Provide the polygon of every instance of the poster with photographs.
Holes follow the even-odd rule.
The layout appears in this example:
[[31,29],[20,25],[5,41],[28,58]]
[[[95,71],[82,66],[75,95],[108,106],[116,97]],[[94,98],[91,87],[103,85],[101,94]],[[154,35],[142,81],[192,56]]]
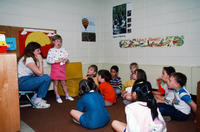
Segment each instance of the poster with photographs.
[[81,20],[82,37],[82,41],[86,41],[95,42],[96,40],[95,25],[94,18],[84,17],[82,17]]
[[113,7],[113,36],[114,38],[119,37],[126,37],[126,35],[132,32],[132,5],[131,3],[128,3],[119,5]]

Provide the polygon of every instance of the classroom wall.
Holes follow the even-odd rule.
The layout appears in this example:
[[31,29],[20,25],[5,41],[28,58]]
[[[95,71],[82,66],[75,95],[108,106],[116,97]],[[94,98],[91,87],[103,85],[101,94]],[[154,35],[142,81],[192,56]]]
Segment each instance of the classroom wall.
[[[199,66],[200,64],[199,57],[200,59],[199,48],[200,50],[199,40],[200,32],[199,28],[200,22],[200,14],[199,16],[200,8],[200,1],[198,0],[142,0],[109,0],[106,5],[104,16],[104,24],[106,27],[104,33],[105,43],[104,41],[105,51],[105,58],[104,62],[109,63],[115,63],[126,64],[136,60],[139,64],[166,65],[191,66]],[[119,47],[119,41],[125,38],[113,38],[112,33],[112,7],[118,5],[131,2],[132,3],[133,23],[133,33],[126,38],[136,38],[155,37],[173,35],[184,35],[184,45],[180,47],[175,47],[167,48],[162,47],[130,48],[125,49]]]
[[[44,1],[36,0],[32,1],[22,0],[1,0],[0,17],[1,18],[0,25],[18,26],[25,27],[39,28],[56,29],[58,34],[60,34],[63,38],[63,45],[68,51],[70,55],[70,59],[72,62],[81,61],[83,64],[83,73],[86,74],[88,65],[93,64],[97,64],[100,70],[102,68],[109,69],[111,65],[116,64],[120,66],[120,75],[123,81],[127,80],[129,77],[129,64],[132,62],[136,62],[147,72],[148,80],[152,83],[153,87],[157,87],[155,79],[160,76],[162,67],[168,65],[172,65],[181,72],[185,73],[188,77],[188,81],[187,85],[190,92],[196,95],[196,84],[199,79],[200,71],[200,62],[199,60],[200,56],[199,51],[200,47],[198,39],[200,35],[199,27],[200,23],[200,0],[117,0],[61,0],[57,1],[53,0],[42,0]],[[113,6],[119,5],[127,2],[131,2],[133,6],[133,32],[127,37],[130,38],[157,37],[171,35],[184,35],[184,45],[180,47],[166,48],[162,47],[158,48],[152,48],[148,47],[144,48],[130,48],[124,49],[119,47],[119,41],[127,38],[113,38],[112,31],[112,10]],[[81,17],[83,16],[91,17],[95,18],[96,30],[96,42],[81,42]],[[46,74],[50,72],[50,66],[44,62],[44,65]]]
[[[103,38],[101,33],[103,28],[101,23],[102,13],[101,9],[104,0],[98,1],[100,0],[57,0],[59,1],[53,0],[16,0],[18,1],[12,0],[1,0],[0,16],[1,22],[0,20],[0,25],[4,25],[35,28],[56,29],[58,34],[62,35],[63,41],[63,47],[65,47],[69,53],[71,61],[82,61],[83,63],[104,62],[104,54],[102,53],[103,43]],[[95,19],[96,29],[96,42],[81,42],[81,16],[91,17]]]

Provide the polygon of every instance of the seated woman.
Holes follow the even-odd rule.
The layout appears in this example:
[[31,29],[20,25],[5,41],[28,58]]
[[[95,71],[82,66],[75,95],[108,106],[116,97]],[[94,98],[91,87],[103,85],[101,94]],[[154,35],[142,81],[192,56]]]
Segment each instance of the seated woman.
[[31,100],[33,101],[35,109],[36,108],[49,108],[51,104],[47,104],[45,100],[42,99],[46,96],[50,83],[51,80],[49,76],[45,74],[43,74],[43,59],[41,53],[40,46],[41,45],[35,42],[30,42],[25,48],[23,53],[18,59],[18,76],[19,90],[22,91],[36,91],[36,92],[32,98]]
[[105,107],[104,99],[103,99],[102,95],[96,92],[96,87],[95,83],[92,78],[87,78],[89,79],[80,81],[79,86],[79,95],[80,97],[77,104],[77,110],[72,109],[70,113],[73,118],[74,122],[78,123],[82,126],[89,129],[94,129],[98,128],[103,127],[109,122],[110,118],[110,116]]

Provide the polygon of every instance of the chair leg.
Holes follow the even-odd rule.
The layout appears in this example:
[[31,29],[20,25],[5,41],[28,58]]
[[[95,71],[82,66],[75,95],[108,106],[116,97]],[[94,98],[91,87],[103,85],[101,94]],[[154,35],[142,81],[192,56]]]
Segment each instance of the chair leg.
[[34,103],[30,98],[27,93],[26,96],[29,101],[33,107],[35,107]]

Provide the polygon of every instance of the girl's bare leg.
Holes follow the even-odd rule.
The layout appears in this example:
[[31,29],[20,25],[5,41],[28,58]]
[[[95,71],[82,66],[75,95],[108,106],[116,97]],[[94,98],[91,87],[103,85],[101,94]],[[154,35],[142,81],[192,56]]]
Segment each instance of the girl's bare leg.
[[65,93],[65,95],[68,95],[67,87],[66,82],[66,80],[61,80],[62,87]]
[[79,122],[80,117],[83,113],[84,115],[84,113],[74,109],[73,108],[70,112],[70,115],[75,119],[77,119],[75,120]]
[[58,90],[58,86],[59,80],[55,80],[53,81],[54,85],[54,91],[57,97],[58,96],[59,96]]
[[113,129],[117,132],[124,132],[125,128],[126,128],[126,124],[122,122],[115,120],[113,120],[111,125]]

